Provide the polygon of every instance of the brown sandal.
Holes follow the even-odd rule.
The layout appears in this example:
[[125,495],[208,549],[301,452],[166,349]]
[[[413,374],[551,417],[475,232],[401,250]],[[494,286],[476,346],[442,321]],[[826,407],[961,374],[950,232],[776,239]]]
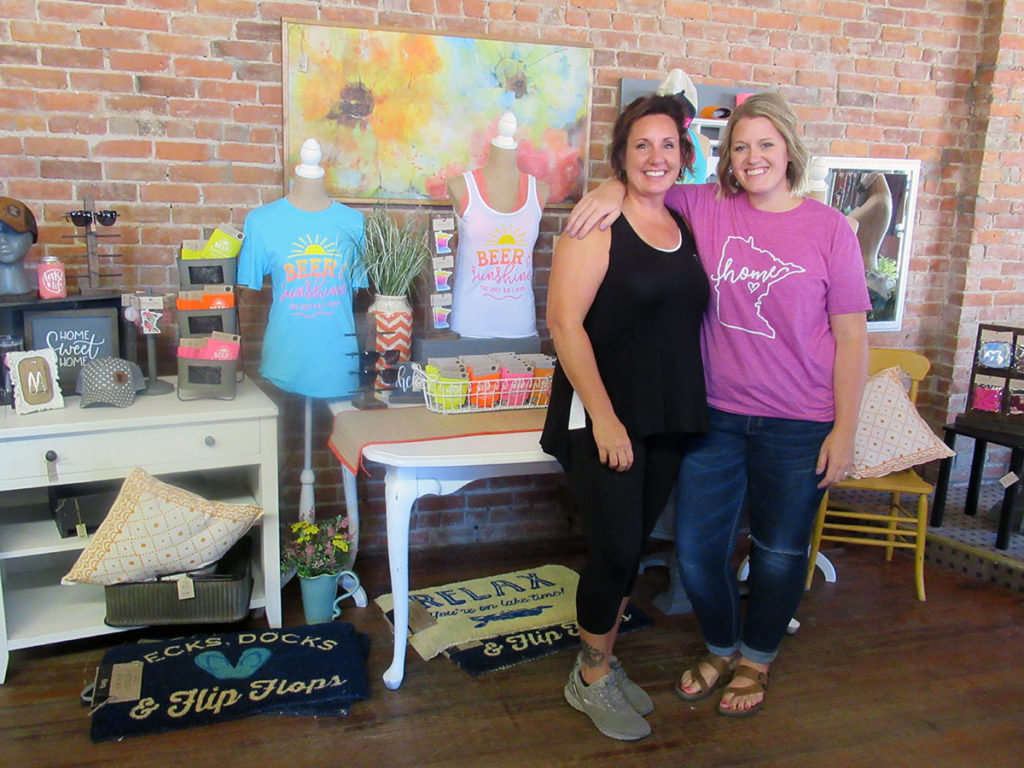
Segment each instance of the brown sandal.
[[[726,683],[726,673],[732,670],[735,666],[737,659],[728,659],[709,653],[689,670],[691,678],[700,689],[695,692],[689,692],[682,687],[681,680],[674,685],[673,689],[675,694],[685,701],[692,702],[699,701],[709,696],[718,688]],[[713,668],[719,674],[713,684],[709,684],[700,671],[700,666],[702,662]]]
[[728,717],[739,718],[751,716],[761,709],[765,703],[768,684],[768,673],[742,663],[736,667],[731,683],[738,680],[747,681],[745,685],[727,688],[727,692],[731,693],[735,696],[744,696],[759,693],[763,694],[761,700],[749,708],[741,709],[736,709],[729,707],[723,707],[721,700],[717,707],[718,714]]

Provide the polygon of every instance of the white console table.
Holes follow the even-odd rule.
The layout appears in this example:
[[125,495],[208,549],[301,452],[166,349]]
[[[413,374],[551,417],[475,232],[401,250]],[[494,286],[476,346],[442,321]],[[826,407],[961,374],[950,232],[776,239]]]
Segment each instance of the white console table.
[[253,554],[253,592],[249,609],[264,609],[270,627],[281,627],[277,438],[277,407],[248,377],[240,383],[234,400],[200,399],[180,402],[175,393],[157,396],[140,396],[129,408],[97,407],[80,409],[78,396],[67,397],[66,408],[17,416],[11,407],[0,407],[0,683],[4,680],[11,650],[120,631],[106,625],[104,587],[91,585],[63,586],[59,583],[89,539],[61,538],[46,503],[46,486],[124,478],[136,465],[156,476],[203,481],[219,500],[259,504],[263,509]]
[[394,605],[394,642],[392,662],[382,677],[387,689],[399,689],[403,681],[409,617],[409,530],[413,503],[422,496],[451,494],[476,479],[560,472],[561,468],[555,459],[541,450],[538,440],[545,410],[504,411],[491,414],[455,415],[429,414],[424,407],[356,412],[331,404],[336,417],[331,446],[348,471],[343,474],[349,515],[358,519],[354,474],[363,458],[385,465],[386,524],[391,586]]

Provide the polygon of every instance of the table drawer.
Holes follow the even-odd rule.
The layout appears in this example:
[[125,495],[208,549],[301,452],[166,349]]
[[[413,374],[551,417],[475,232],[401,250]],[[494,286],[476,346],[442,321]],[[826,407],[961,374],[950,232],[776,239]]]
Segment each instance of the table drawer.
[[[126,476],[133,467],[140,466],[152,474],[190,469],[221,467],[260,462],[260,431],[258,421],[246,421],[162,426],[119,430],[112,432],[98,431],[13,439],[0,441],[0,462],[3,466],[4,483],[16,486],[41,485]],[[48,476],[48,464],[51,460],[56,470],[56,479]]]

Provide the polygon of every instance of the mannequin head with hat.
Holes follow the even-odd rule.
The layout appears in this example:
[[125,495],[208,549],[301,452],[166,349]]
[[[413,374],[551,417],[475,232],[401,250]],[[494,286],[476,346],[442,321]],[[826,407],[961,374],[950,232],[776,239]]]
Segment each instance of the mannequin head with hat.
[[9,197],[0,197],[0,295],[16,295],[29,293],[32,289],[24,270],[24,259],[31,245],[37,241],[38,233],[35,217],[24,203]]

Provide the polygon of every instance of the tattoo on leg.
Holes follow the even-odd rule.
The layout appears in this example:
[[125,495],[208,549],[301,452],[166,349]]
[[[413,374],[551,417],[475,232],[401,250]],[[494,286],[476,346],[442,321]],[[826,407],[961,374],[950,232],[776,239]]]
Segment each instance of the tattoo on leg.
[[596,668],[601,666],[606,662],[607,658],[606,654],[599,649],[585,642],[581,642],[581,661],[584,666]]

